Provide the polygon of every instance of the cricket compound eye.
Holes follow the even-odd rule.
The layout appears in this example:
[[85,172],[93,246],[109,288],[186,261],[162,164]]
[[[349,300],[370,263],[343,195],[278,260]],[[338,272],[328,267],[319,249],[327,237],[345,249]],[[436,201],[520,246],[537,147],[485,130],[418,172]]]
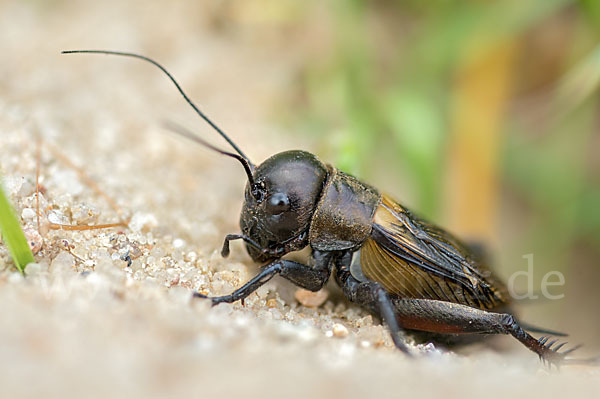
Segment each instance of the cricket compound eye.
[[269,214],[274,215],[278,215],[290,209],[290,201],[287,195],[281,192],[277,192],[272,195],[268,200],[266,204],[266,210]]

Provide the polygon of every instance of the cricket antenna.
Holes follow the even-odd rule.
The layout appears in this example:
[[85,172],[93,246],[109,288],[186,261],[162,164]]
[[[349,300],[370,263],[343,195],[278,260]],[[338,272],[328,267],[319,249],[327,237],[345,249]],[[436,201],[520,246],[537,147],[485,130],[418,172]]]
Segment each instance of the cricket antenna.
[[[173,76],[161,65],[152,59],[145,56],[133,53],[125,52],[102,50],[69,50],[67,51],[62,51],[61,54],[73,54],[80,53],[97,54],[116,55],[137,58],[148,62],[154,65],[167,75],[169,79],[173,82],[177,89],[186,101],[196,112],[204,120],[226,140],[245,162],[244,167],[248,166],[251,172],[255,166],[234,142],[213,122],[203,113],[185,93]],[[195,138],[194,140],[216,151],[226,155],[234,155],[220,150],[219,150],[192,134]],[[248,175],[251,181],[251,174]],[[176,132],[181,134],[180,130]],[[185,134],[182,135],[191,138]]]
[[252,166],[247,159],[240,155],[222,150],[214,146],[184,127],[171,121],[167,121],[162,124],[165,128],[171,131],[195,142],[223,155],[231,157],[239,161],[243,166],[247,176],[251,190],[251,194],[257,199],[262,198],[261,188],[255,183],[252,172]]

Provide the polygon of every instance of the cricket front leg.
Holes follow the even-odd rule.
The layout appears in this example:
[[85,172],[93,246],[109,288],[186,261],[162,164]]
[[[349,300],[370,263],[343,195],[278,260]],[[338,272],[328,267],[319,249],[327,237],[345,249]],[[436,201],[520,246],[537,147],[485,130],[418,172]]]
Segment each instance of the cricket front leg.
[[231,294],[217,297],[209,297],[196,292],[193,297],[211,299],[213,306],[223,302],[230,303],[244,299],[263,285],[276,275],[280,275],[300,287],[312,291],[317,291],[321,289],[328,280],[331,273],[331,262],[332,254],[328,252],[313,251],[309,265],[282,259],[277,260],[266,266],[254,277],[241,287],[237,289]]

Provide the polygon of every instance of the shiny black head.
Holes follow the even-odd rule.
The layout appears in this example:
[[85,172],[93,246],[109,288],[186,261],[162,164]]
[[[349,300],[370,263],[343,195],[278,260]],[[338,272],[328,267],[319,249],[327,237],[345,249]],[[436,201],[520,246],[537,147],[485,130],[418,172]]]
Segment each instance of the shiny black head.
[[257,168],[234,142],[213,122],[203,113],[185,93],[173,76],[159,63],[145,56],[133,53],[104,50],[72,50],[61,52],[65,54],[82,53],[115,55],[140,59],[157,67],[173,82],[179,92],[198,115],[229,143],[236,153],[224,151],[214,146],[183,127],[172,123],[167,124],[167,128],[212,150],[238,160],[243,167],[248,179],[248,183],[240,223],[245,239],[250,256],[256,261],[264,261],[282,256],[286,253],[306,246],[309,225],[327,175],[327,168],[312,154],[301,151],[289,151],[274,155]]
[[310,153],[302,151],[285,151],[271,157],[255,168],[253,175],[255,185],[247,184],[245,192],[245,201],[241,212],[240,225],[242,232],[266,251],[261,251],[253,245],[247,243],[248,252],[254,261],[264,262],[272,258],[280,257],[289,252],[300,249],[307,245],[308,229],[328,173],[326,166]]

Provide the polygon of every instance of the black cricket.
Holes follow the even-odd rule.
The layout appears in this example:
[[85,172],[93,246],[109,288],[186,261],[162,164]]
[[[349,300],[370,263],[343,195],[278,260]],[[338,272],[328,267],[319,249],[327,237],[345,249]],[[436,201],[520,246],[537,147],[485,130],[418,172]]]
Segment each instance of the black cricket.
[[[473,334],[509,334],[549,363],[561,363],[576,347],[560,351],[565,344],[545,337],[536,339],[526,331],[546,333],[561,336],[565,334],[524,326],[510,311],[510,298],[504,285],[473,250],[445,230],[417,217],[396,201],[367,184],[321,161],[314,155],[304,151],[286,151],[272,156],[258,166],[254,165],[232,140],[193,103],[168,71],[154,60],[138,54],[100,50],[75,50],[62,53],[91,53],[117,55],[141,59],[155,65],[167,75],[194,110],[229,143],[236,153],[220,150],[182,127],[171,124],[170,129],[217,152],[237,159],[243,166],[248,179],[240,220],[241,234],[226,235],[221,255],[228,256],[230,240],[244,239],[249,254],[254,261],[266,264],[256,276],[229,295],[210,298],[195,292],[194,297],[210,299],[213,305],[243,300],[277,274],[306,290],[318,291],[325,285],[332,274],[348,300],[366,308],[386,324],[396,347],[410,356],[409,350],[403,339],[404,329],[444,335]],[[309,246],[312,251],[307,265],[281,258],[287,254]]]

